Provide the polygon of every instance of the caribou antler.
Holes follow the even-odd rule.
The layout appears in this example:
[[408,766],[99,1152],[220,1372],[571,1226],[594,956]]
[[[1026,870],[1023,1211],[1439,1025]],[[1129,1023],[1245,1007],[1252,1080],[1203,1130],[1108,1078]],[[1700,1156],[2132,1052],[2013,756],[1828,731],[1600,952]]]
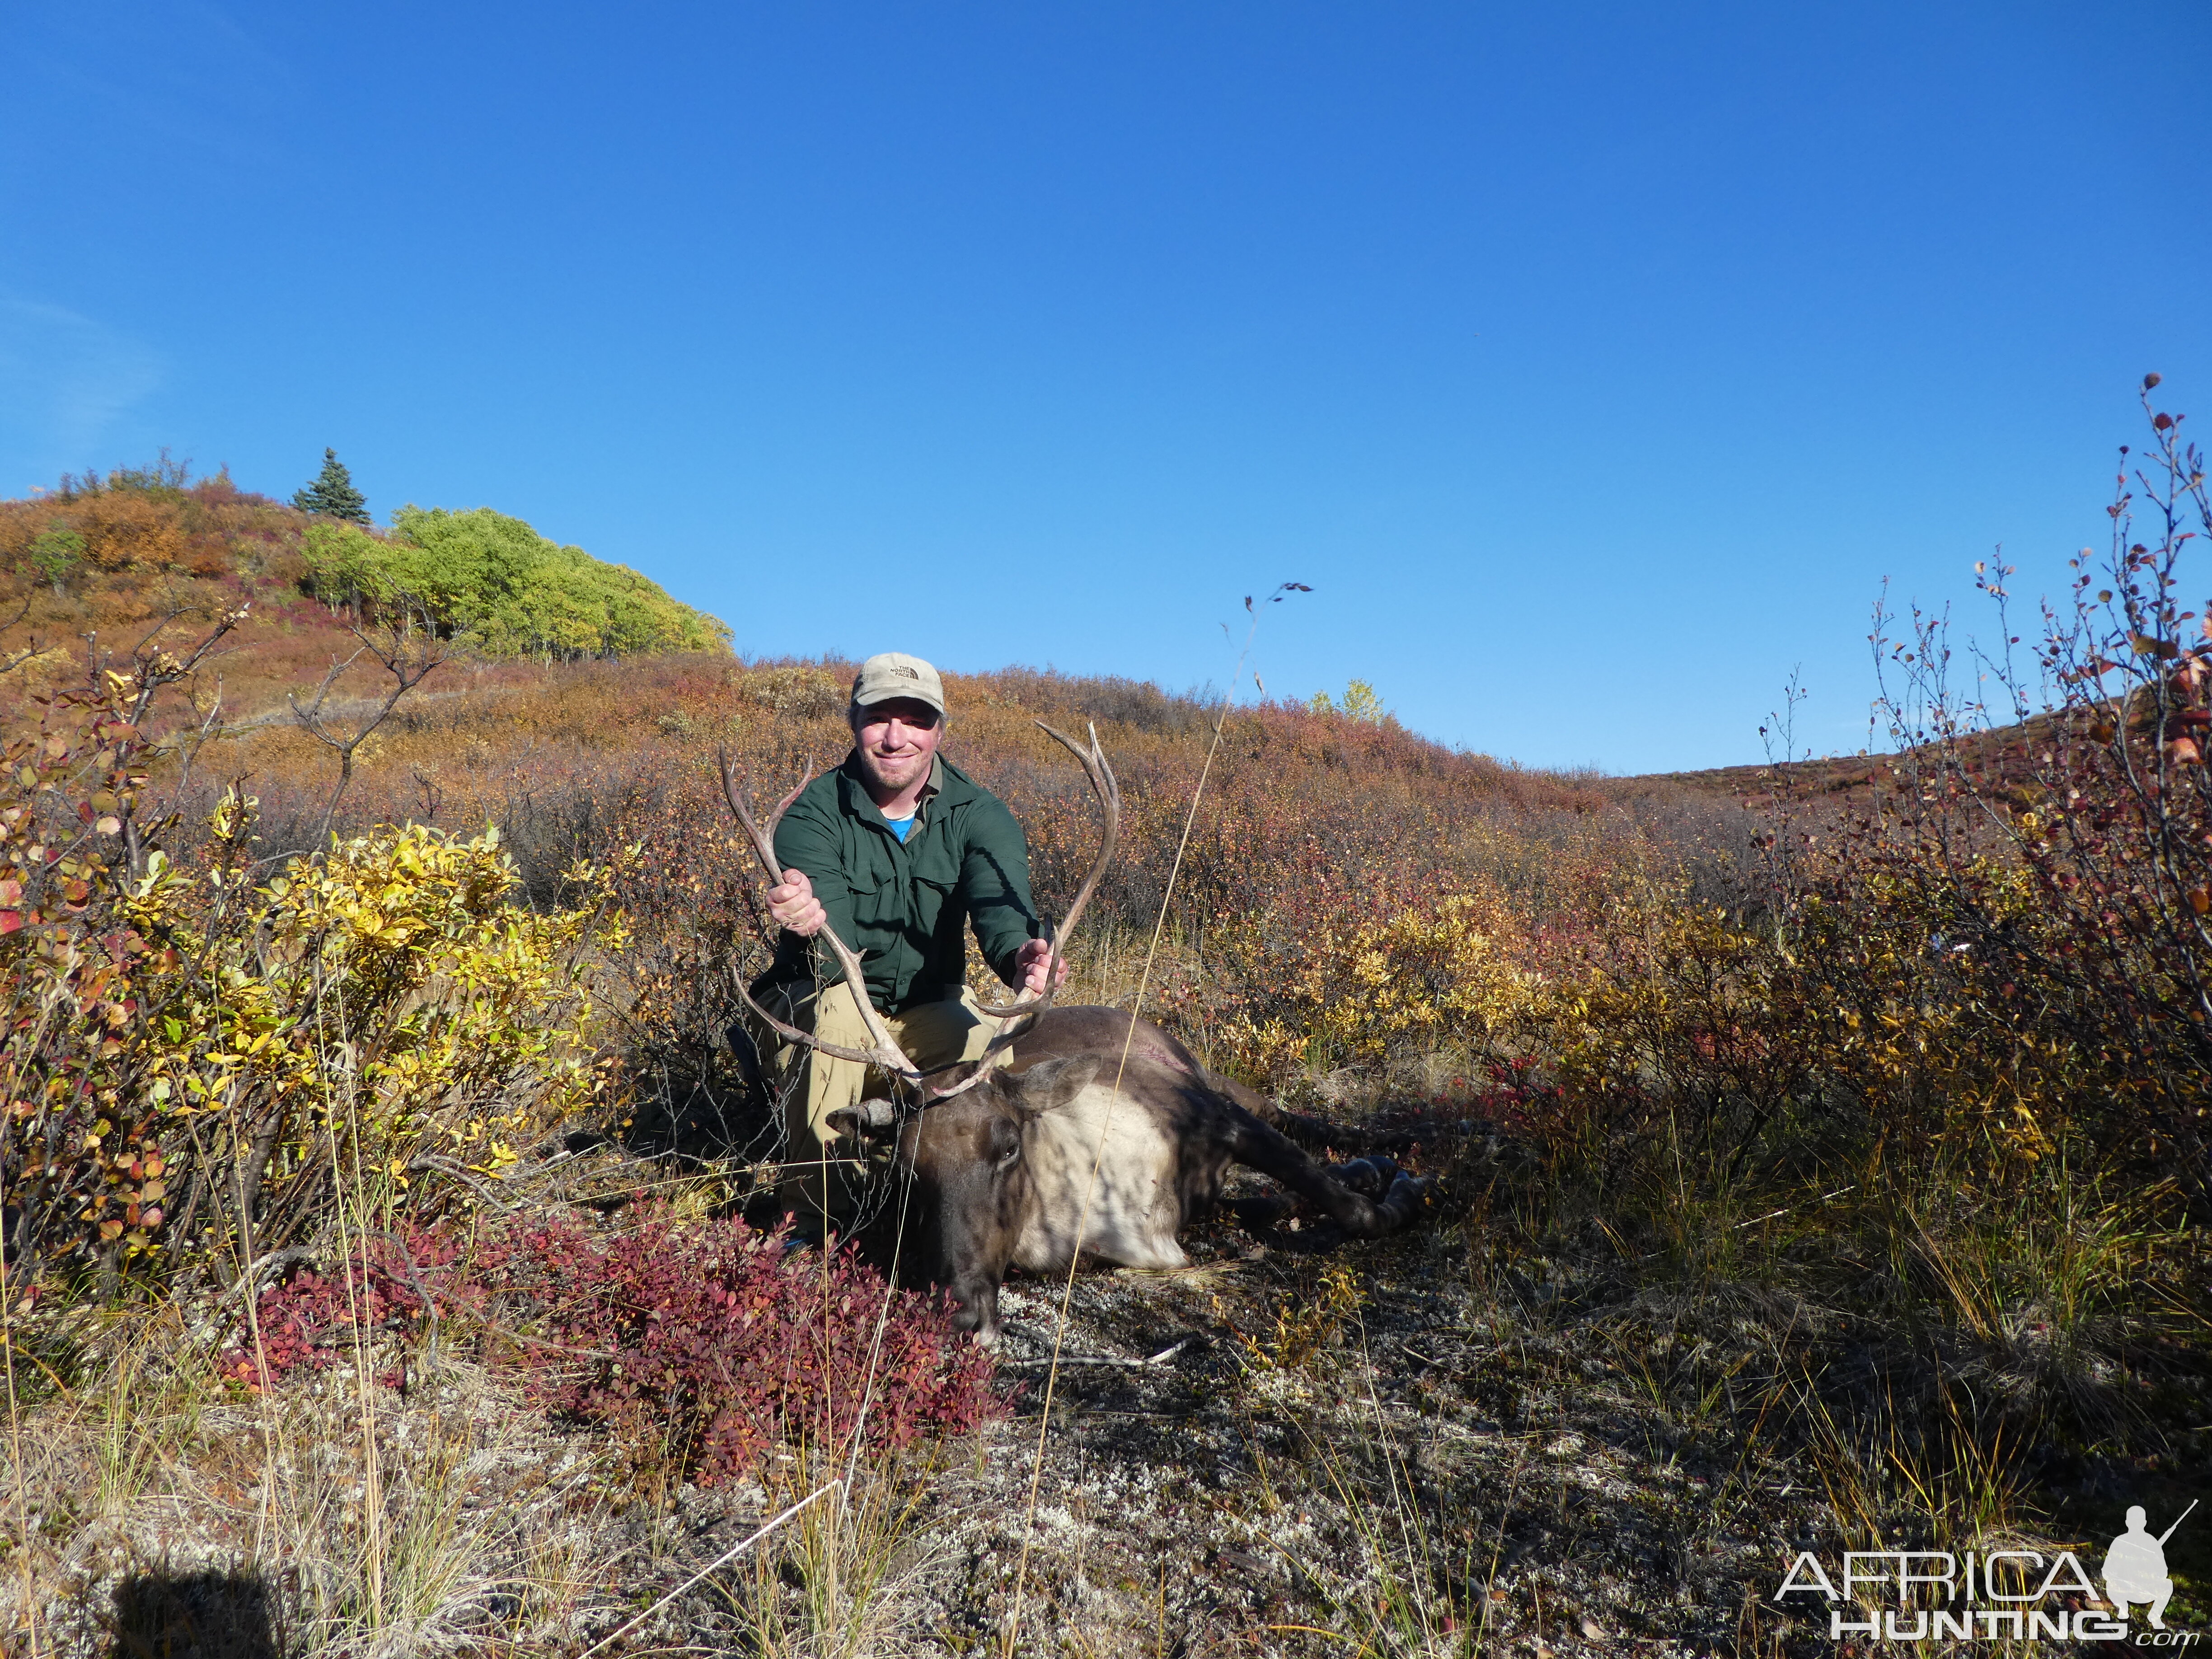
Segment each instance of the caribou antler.
[[1069,750],[1081,764],[1101,804],[1104,822],[1099,851],[1061,924],[1051,932],[1052,946],[1046,965],[1045,989],[1032,998],[1018,998],[1010,1005],[978,1004],[984,1012],[1003,1020],[1043,1012],[1055,995],[1054,979],[1066,944],[1109,865],[1118,843],[1120,803],[1118,784],[1102,750],[1094,726],[1090,726],[1091,745],[1087,751],[1070,738],[1040,720],[1037,726]]
[[[875,1066],[922,1087],[927,1101],[944,1100],[977,1085],[988,1073],[994,1060],[1017,1039],[1016,1022],[1048,1008],[1056,993],[1054,981],[1066,943],[1109,866],[1118,843],[1120,806],[1118,785],[1092,726],[1089,750],[1040,720],[1036,724],[1077,757],[1098,798],[1105,820],[1099,851],[1060,926],[1054,930],[1045,967],[1045,988],[1040,994],[1002,1005],[977,1004],[981,1012],[1002,1022],[1000,1029],[975,1061],[957,1063],[973,1066],[963,1081],[941,1089],[921,1083],[924,1073],[903,1052],[868,999],[859,959],[826,922],[819,934],[842,966],[873,1046],[866,1051],[828,1042],[769,1015],[741,984],[739,992],[750,1010],[781,1036],[832,1057]],[[738,787],[726,749],[718,752],[724,797],[732,812],[745,831],[773,886],[785,879],[774,852],[773,836],[780,819],[811,779],[812,767],[769,816],[765,828],[757,823]]]
[[1104,821],[1099,852],[1060,927],[1052,931],[1052,945],[1045,965],[1044,989],[1035,996],[1004,1005],[978,1004],[980,1011],[1001,1021],[1000,1027],[963,1080],[946,1088],[926,1087],[927,1103],[936,1103],[978,1085],[988,1073],[996,1057],[1016,1041],[1023,1030],[1022,1017],[1044,1012],[1057,994],[1054,981],[1064,948],[1107,868],[1118,843],[1120,803],[1118,783],[1103,754],[1094,726],[1090,726],[1091,744],[1087,751],[1071,738],[1042,720],[1034,722],[1078,758],[1098,797]]
[[[741,983],[739,992],[748,1007],[768,1025],[787,1039],[836,1058],[876,1066],[912,1082],[919,1082],[922,1073],[902,1049],[869,1000],[859,956],[847,945],[826,921],[818,936],[827,944],[842,969],[873,1046],[866,1051],[830,1043],[776,1018],[764,1010]],[[772,886],[782,884],[785,877],[775,854],[772,836],[781,817],[813,777],[811,760],[799,782],[776,805],[763,827],[756,821],[738,787],[726,747],[717,752],[725,802],[747,835]]]

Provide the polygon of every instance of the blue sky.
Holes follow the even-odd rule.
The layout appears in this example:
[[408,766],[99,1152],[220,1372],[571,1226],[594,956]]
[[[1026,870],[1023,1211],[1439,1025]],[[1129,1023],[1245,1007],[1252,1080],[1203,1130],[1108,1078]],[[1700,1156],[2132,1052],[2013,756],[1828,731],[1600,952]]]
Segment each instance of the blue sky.
[[2116,445],[2136,439],[2136,383],[2157,368],[2166,407],[2212,409],[2212,219],[2203,212],[2212,10],[2194,3],[1733,5],[1223,4],[213,5],[20,0],[0,13],[0,494],[172,450],[283,495],[335,445],[374,507],[490,505],[653,577],[730,622],[749,654],[913,649],[958,669],[1022,662],[1189,684],[1227,678],[1241,595],[1296,579],[1316,590],[1268,613],[1255,658],[1273,693],[1366,680],[1417,730],[1524,762],[1644,771],[1757,759],[1759,724],[1795,667],[1813,692],[1800,732],[1823,750],[1860,745],[1869,690],[1865,617],[1879,587],[1972,610],[1969,568],[1999,543],[2032,588],[2101,532]]

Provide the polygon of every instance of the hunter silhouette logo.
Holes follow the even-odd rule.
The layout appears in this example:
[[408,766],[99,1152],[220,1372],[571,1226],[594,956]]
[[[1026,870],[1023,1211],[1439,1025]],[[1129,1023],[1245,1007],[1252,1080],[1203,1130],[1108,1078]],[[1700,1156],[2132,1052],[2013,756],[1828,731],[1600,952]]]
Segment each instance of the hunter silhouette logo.
[[[1997,1641],[2122,1642],[2144,1647],[2192,1647],[2202,1632],[2167,1631],[2162,1617],[2174,1589],[2163,1547],[2196,1506],[2194,1499],[2161,1534],[2149,1534],[2147,1511],[2139,1504],[2126,1510],[2126,1531],[2113,1540],[2102,1561],[2105,1608],[2084,1566],[2073,1553],[2002,1548],[1987,1551],[1886,1550],[1844,1553],[1835,1574],[1811,1550],[1799,1553],[1775,1593],[1775,1601],[1786,1607],[1796,1595],[1818,1596],[1828,1603],[1829,1637],[1893,1643]],[[2142,1607],[2149,1628],[2130,1633],[2130,1608]]]
[[2103,1578],[2117,1617],[2127,1619],[2130,1604],[2148,1603],[2147,1619],[2153,1628],[2164,1631],[2163,1613],[2174,1589],[2165,1562],[2163,1546],[2196,1506],[2195,1499],[2165,1532],[2155,1538],[2148,1535],[2146,1510],[2141,1506],[2131,1506],[2125,1514],[2127,1531],[2113,1540],[2103,1563]]

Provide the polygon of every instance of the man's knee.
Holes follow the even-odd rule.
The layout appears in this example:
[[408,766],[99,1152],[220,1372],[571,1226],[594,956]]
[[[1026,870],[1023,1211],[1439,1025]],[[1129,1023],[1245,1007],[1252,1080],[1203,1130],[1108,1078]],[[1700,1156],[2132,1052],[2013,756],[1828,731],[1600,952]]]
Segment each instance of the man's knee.
[[866,1023],[861,1016],[853,988],[842,981],[822,988],[814,1000],[812,1034],[823,1040],[852,1046],[865,1044],[868,1036]]

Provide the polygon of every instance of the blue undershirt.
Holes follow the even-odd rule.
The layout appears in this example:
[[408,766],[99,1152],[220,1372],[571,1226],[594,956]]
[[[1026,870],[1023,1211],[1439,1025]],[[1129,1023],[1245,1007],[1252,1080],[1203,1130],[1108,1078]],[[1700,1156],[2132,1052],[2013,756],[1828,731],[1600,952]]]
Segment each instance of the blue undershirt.
[[902,845],[908,838],[915,822],[915,815],[910,814],[903,818],[896,818],[886,816],[884,821],[887,826]]

